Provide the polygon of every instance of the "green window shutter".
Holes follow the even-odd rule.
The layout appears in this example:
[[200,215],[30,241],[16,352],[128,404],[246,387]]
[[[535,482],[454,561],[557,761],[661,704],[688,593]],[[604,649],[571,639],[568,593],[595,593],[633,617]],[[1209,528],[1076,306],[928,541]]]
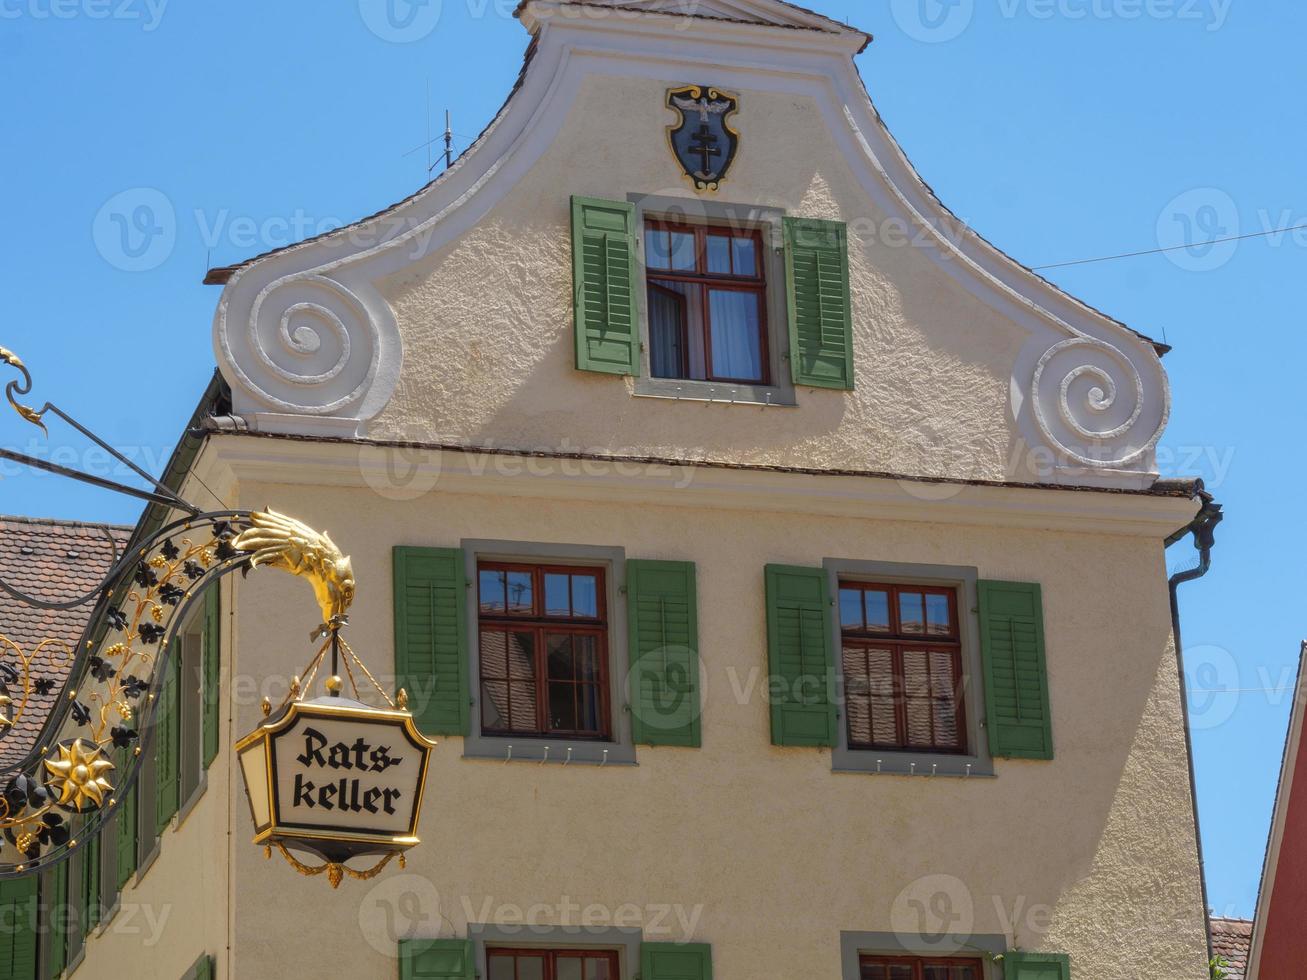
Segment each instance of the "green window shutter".
[[476,974],[472,943],[468,940],[400,940],[400,980],[473,980]]
[[633,560],[626,563],[626,577],[633,728],[636,744],[700,747],[701,743],[701,714],[695,567],[693,563]]
[[206,771],[217,756],[219,750],[221,691],[221,644],[220,589],[218,583],[214,583],[205,593],[205,613],[203,637],[203,706],[202,737],[204,766]]
[[464,735],[468,730],[469,700],[466,612],[466,576],[463,553],[456,549],[428,549],[399,547],[394,550],[395,647],[397,687],[405,688],[416,723],[425,734]]
[[66,860],[47,873],[42,882],[42,900],[44,920],[46,924],[47,946],[44,974],[47,980],[56,980],[62,973],[67,963],[69,938],[68,931],[70,919],[68,896],[70,861]]
[[712,980],[711,947],[704,944],[643,943],[641,947],[641,980]]
[[137,800],[139,783],[122,799],[118,812],[116,831],[117,885],[119,890],[125,887],[135,873],[137,866],[137,852],[138,830]]
[[98,833],[88,843],[83,850],[80,907],[83,911],[84,934],[88,935],[99,924],[101,911],[100,883],[101,853],[101,838]]
[[796,385],[852,390],[854,386],[854,372],[847,226],[843,223],[790,218],[784,220],[790,337],[791,374]]
[[180,712],[179,695],[181,683],[181,655],[180,640],[176,640],[173,646],[158,706],[155,737],[156,807],[156,830],[161,834],[178,810],[180,794]]
[[30,875],[24,878],[0,881],[0,924],[5,927],[0,929],[0,976],[8,980],[37,980],[38,946],[38,876]]
[[1003,955],[1004,980],[1071,980],[1070,957],[1060,954],[1036,954],[1020,952],[1011,952]]
[[194,980],[214,980],[216,973],[216,965],[214,957],[206,955],[199,960],[193,968],[192,973]]
[[1042,607],[1042,593],[1039,584],[980,581],[978,585],[982,656],[984,664],[985,695],[990,753],[997,758],[1053,759],[1053,748]]
[[830,631],[830,606],[827,575],[824,569],[769,565],[766,570],[767,625],[769,657],[772,743],[781,746],[835,746],[837,715],[833,696],[834,679]]
[[636,214],[634,204],[574,197],[572,205],[576,365],[579,370],[625,375],[639,375],[639,330],[636,293],[637,273]]

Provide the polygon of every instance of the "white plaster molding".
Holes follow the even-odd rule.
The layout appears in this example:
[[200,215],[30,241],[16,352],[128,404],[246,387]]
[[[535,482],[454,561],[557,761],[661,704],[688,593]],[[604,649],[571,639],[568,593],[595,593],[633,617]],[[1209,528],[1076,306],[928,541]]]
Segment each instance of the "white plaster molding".
[[[1066,531],[1148,537],[1161,541],[1192,520],[1200,505],[1190,498],[1093,490],[931,483],[885,477],[830,475],[630,461],[528,456],[411,447],[393,448],[375,443],[318,442],[217,434],[209,438],[214,466],[229,468],[235,480],[246,482],[363,488],[384,500],[407,501],[421,495],[450,493],[643,506],[737,509],[752,512],[814,515],[906,522]],[[396,473],[403,473],[404,485],[396,485]]]
[[[921,250],[964,288],[1030,333],[1011,378],[1011,406],[1028,446],[1048,448],[1057,464],[1056,481],[1139,487],[1157,477],[1154,450],[1170,415],[1169,386],[1155,350],[1138,335],[1051,285],[966,228],[934,197],[878,117],[851,57],[865,37],[858,33],[779,29],[766,23],[702,20],[624,10],[617,17],[564,16],[559,0],[531,0],[522,19],[538,33],[538,48],[522,86],[479,140],[443,177],[401,205],[342,230],[267,256],[242,269],[225,288],[215,323],[215,344],[223,373],[233,385],[235,410],[263,430],[347,434],[361,432],[390,399],[399,375],[403,351],[394,318],[374,283],[442,248],[476,224],[548,150],[587,75],[596,73],[647,78],[699,77],[706,69],[732,89],[793,93],[813,97],[865,194],[888,216],[905,221],[930,246]],[[768,0],[730,0],[737,8],[782,9]]]

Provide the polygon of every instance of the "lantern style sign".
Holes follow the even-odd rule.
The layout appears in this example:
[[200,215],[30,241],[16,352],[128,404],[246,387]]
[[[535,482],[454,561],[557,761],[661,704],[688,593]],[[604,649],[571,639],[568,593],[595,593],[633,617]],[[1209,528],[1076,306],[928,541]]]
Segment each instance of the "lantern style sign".
[[392,856],[418,844],[417,829],[430,754],[435,745],[418,731],[408,711],[379,709],[338,697],[327,697],[308,702],[292,701],[235,745],[255,826],[254,843],[277,846],[314,855],[341,869],[348,859],[369,855]]

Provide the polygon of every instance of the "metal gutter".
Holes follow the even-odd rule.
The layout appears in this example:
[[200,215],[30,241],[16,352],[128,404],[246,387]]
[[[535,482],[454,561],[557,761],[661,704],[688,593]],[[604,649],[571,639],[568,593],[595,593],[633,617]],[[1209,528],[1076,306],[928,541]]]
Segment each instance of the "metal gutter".
[[1197,480],[1195,486],[1195,493],[1202,502],[1202,508],[1190,523],[1166,540],[1167,548],[1192,533],[1194,547],[1199,555],[1199,563],[1195,568],[1177,573],[1169,579],[1169,592],[1178,671],[1196,845],[1202,895],[1202,912],[1209,964],[1214,956],[1209,910],[1210,906],[1199,810],[1192,735],[1186,682],[1178,596],[1179,586],[1204,577],[1210,569],[1215,529],[1224,518],[1223,509],[1205,489],[1203,481]]

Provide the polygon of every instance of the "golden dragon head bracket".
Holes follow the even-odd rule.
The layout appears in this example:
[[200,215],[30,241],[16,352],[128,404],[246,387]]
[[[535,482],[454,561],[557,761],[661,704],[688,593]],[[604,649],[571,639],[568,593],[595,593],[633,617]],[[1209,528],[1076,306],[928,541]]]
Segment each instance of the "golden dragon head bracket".
[[317,532],[301,522],[266,508],[250,515],[250,526],[234,539],[234,550],[250,554],[249,564],[253,568],[265,566],[282,570],[307,580],[312,587],[321,609],[324,626],[337,628],[346,621],[347,612],[355,597],[356,586],[351,559],[343,554],[326,532]]

